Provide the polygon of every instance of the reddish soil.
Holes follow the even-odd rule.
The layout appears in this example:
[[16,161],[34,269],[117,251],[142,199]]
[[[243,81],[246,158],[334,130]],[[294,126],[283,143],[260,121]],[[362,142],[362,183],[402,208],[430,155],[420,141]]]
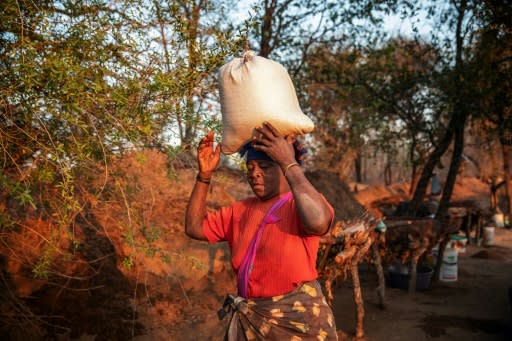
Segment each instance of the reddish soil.
[[[2,321],[0,325],[0,339],[11,340],[194,340],[221,340],[226,321],[218,322],[216,313],[226,294],[236,290],[226,245],[210,245],[187,238],[183,232],[183,215],[194,178],[195,170],[178,170],[174,181],[165,174],[164,160],[156,161],[149,167],[136,167],[136,163],[125,162],[116,171],[131,173],[138,200],[129,203],[133,215],[127,218],[124,198],[111,196],[109,203],[93,202],[87,214],[77,220],[76,233],[81,242],[75,254],[87,266],[67,265],[74,277],[66,281],[34,280],[32,274],[16,262],[6,250],[0,248],[1,279],[0,310]],[[458,280],[450,283],[442,282],[433,285],[430,290],[410,295],[403,289],[386,288],[386,309],[378,309],[376,292],[377,280],[371,265],[361,264],[361,279],[366,311],[364,329],[368,340],[512,340],[512,259],[512,230],[496,229],[496,246],[468,246],[466,253],[459,255]],[[215,209],[252,194],[241,172],[223,169],[215,175],[208,198],[209,208]],[[350,280],[341,280],[335,290],[334,311],[338,328],[351,336],[355,328],[355,311]],[[456,199],[476,199],[485,204],[488,200],[488,187],[475,179],[463,179],[458,183],[455,194]],[[407,193],[407,185],[396,184],[391,187],[370,187],[355,194],[360,203],[365,205],[377,199]],[[136,243],[128,245],[125,227],[130,222],[134,224],[139,213],[139,227],[146,238],[148,226],[158,226],[158,237],[150,244],[144,244],[141,235],[134,236]],[[17,240],[21,248],[37,244],[38,240],[25,234]],[[318,181],[319,190],[335,193],[338,188],[330,181]],[[354,212],[343,207],[343,199],[332,203],[346,216]],[[129,255],[132,263],[127,267]]]

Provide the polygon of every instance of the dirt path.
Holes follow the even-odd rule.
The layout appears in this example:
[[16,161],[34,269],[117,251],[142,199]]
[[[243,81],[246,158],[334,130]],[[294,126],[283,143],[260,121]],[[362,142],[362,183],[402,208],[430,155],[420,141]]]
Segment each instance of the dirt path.
[[[428,340],[512,340],[512,298],[509,293],[512,287],[512,230],[496,229],[496,245],[491,247],[468,246],[465,254],[459,254],[458,267],[458,280],[454,282],[438,282],[429,291],[418,292],[411,296],[404,289],[386,288],[386,309],[382,310],[377,307],[377,297],[375,291],[377,280],[372,268],[362,266],[361,273],[366,312],[365,327],[366,337],[370,340],[413,340],[417,341]],[[338,328],[350,334],[354,332],[355,320],[354,304],[352,300],[350,281],[345,281],[340,288],[336,290],[334,308]]]

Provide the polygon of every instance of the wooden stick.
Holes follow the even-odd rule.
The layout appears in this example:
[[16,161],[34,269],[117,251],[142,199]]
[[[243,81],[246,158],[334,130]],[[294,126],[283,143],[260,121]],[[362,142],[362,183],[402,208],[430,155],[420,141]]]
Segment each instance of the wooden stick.
[[379,244],[378,239],[373,243],[372,248],[373,258],[376,271],[378,279],[378,283],[377,292],[379,300],[379,307],[384,310],[385,306],[385,280],[381,256],[379,250]]
[[351,266],[351,275],[354,287],[353,288],[354,299],[356,306],[356,333],[355,338],[362,338],[364,335],[363,320],[364,322],[364,307],[361,288],[360,286],[360,282],[357,263]]
[[361,339],[364,335],[364,303],[363,301],[358,270],[358,265],[363,258],[367,253],[369,249],[373,243],[373,239],[369,235],[365,243],[361,246],[352,260],[351,267],[351,272],[354,288],[354,299],[356,306],[356,339]]
[[352,259],[356,253],[357,249],[355,246],[350,246],[349,248],[342,251],[336,255],[335,260],[338,264],[343,264],[348,260]]
[[324,270],[327,259],[329,253],[331,248],[332,248],[333,243],[328,243],[326,247],[324,253],[318,267],[319,272]]

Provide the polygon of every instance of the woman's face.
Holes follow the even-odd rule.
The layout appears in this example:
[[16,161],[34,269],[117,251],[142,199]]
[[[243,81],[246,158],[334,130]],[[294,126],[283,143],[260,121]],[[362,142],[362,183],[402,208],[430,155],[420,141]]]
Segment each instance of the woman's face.
[[247,175],[248,181],[255,195],[262,200],[266,200],[280,194],[281,190],[282,172],[278,164],[272,161],[264,160],[252,160],[247,163]]

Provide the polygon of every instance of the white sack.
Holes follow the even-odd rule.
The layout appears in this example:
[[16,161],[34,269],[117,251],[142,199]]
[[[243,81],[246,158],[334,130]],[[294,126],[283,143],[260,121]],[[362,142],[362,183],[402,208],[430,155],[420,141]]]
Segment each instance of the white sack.
[[250,141],[255,133],[254,128],[261,126],[264,121],[270,122],[282,135],[300,135],[313,131],[314,123],[301,110],[293,84],[285,68],[278,63],[259,56],[255,56],[253,52],[247,51],[242,58],[236,58],[219,69],[219,81],[222,117],[222,150],[224,154],[231,154],[236,152],[246,143]]

